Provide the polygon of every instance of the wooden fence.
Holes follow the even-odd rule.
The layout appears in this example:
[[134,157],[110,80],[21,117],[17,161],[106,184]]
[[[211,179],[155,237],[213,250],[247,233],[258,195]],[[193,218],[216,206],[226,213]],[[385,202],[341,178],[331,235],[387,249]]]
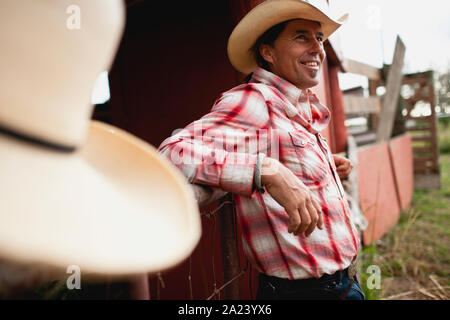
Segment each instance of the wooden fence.
[[[437,119],[435,111],[436,101],[435,97],[432,71],[402,75],[401,69],[404,52],[404,46],[398,37],[393,63],[389,68],[389,74],[384,70],[356,61],[348,59],[344,61],[343,65],[347,72],[367,77],[369,86],[369,95],[365,97],[360,90],[355,94],[344,94],[344,109],[347,117],[362,116],[367,117],[368,129],[354,134],[357,145],[360,146],[382,141],[387,141],[394,135],[407,132],[411,135],[413,143],[414,179],[414,185],[416,189],[431,189],[440,188],[440,179],[438,139],[437,134]],[[428,113],[424,115],[414,115],[413,110],[419,104],[428,108]],[[411,95],[403,99],[400,94],[400,86],[408,86]],[[378,95],[377,91],[380,87],[384,88],[384,96]],[[391,89],[397,84],[398,88]]]

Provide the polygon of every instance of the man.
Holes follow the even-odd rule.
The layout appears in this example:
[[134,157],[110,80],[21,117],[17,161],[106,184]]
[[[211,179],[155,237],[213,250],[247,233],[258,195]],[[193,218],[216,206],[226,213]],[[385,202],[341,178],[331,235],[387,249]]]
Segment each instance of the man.
[[350,220],[350,212],[340,180],[349,174],[352,166],[347,159],[331,155],[328,145],[319,132],[327,126],[330,120],[330,112],[309,89],[319,83],[320,68],[325,58],[323,41],[340,26],[340,22],[332,20],[325,13],[306,1],[292,0],[269,0],[256,7],[246,15],[236,27],[229,39],[228,54],[233,66],[241,72],[251,74],[248,83],[234,88],[220,96],[209,113],[162,143],[159,150],[181,169],[191,183],[200,184],[231,192],[242,229],[243,245],[248,258],[260,272],[257,299],[364,299],[362,291],[349,267],[356,257],[360,242],[358,233]]

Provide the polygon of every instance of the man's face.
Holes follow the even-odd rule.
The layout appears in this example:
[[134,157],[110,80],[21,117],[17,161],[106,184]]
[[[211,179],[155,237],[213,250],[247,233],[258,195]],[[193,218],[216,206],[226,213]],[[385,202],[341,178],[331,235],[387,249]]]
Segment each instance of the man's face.
[[325,58],[325,52],[323,46],[323,36],[319,23],[313,21],[298,19],[289,22],[272,45],[262,45],[260,49],[260,53],[270,66],[271,72],[279,76],[292,83],[300,89],[306,89],[315,86],[319,83],[319,71]]

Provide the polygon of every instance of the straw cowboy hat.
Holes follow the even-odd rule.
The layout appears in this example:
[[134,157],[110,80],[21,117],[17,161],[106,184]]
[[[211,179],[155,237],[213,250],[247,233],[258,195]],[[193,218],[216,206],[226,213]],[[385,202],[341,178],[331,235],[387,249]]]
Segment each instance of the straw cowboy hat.
[[[116,127],[91,120],[92,106],[89,102],[93,84],[100,71],[109,69],[121,37],[124,25],[124,8],[121,0],[80,0],[76,2],[82,9],[81,29],[74,31],[65,28],[66,10],[73,2],[64,0],[3,0],[0,4],[0,42],[4,48],[0,62],[0,214],[0,258],[22,263],[44,265],[64,270],[71,265],[79,266],[81,272],[115,276],[161,271],[174,266],[189,256],[200,239],[201,223],[197,205],[192,190],[183,175],[153,147],[136,137]],[[44,45],[34,46],[48,37],[53,39]]]
[[309,1],[293,0],[267,0],[254,8],[240,21],[233,31],[228,42],[228,56],[233,66],[239,71],[245,74],[252,73],[257,66],[256,61],[251,50],[257,39],[266,31],[272,27],[282,22],[294,19],[302,19],[320,22],[324,36],[324,41],[333,33],[347,20],[349,14],[345,14],[338,19],[331,18],[327,7],[324,3],[326,1],[313,0]]
[[86,142],[75,151],[69,152],[54,150],[5,134],[0,134],[1,179],[0,188],[0,254],[5,257],[30,263],[37,262],[66,268],[70,265],[78,265],[82,271],[112,274],[128,274],[163,270],[180,262],[189,255],[197,243],[201,232],[197,206],[185,178],[152,147],[143,141],[115,127],[92,121]]

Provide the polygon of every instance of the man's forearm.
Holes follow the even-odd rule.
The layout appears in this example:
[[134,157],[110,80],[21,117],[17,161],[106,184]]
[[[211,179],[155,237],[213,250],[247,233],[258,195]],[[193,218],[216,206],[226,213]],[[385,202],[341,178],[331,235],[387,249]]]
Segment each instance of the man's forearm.
[[255,173],[258,160],[258,156],[253,154],[234,152],[228,152],[224,150],[210,148],[199,142],[181,140],[167,145],[160,146],[159,151],[170,160],[173,164],[179,168],[188,179],[190,183],[212,186],[230,192],[247,196],[251,196],[255,187]]

